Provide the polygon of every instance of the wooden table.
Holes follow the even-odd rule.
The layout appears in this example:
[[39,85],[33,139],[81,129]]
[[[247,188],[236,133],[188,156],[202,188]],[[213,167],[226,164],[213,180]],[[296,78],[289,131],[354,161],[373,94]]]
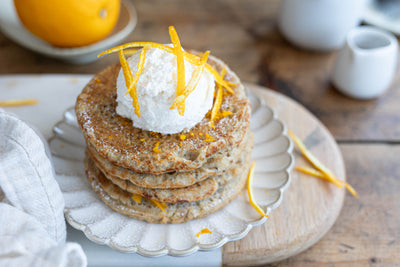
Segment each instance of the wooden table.
[[[359,266],[368,265],[400,265],[400,145],[400,75],[397,75],[390,89],[379,99],[367,101],[357,101],[342,95],[333,88],[329,80],[329,76],[336,53],[317,53],[301,50],[286,42],[276,29],[276,19],[279,8],[279,0],[220,0],[216,1],[174,0],[137,0],[133,2],[137,9],[139,18],[137,27],[126,41],[149,40],[164,43],[169,41],[167,26],[174,25],[180,35],[184,47],[200,50],[210,49],[214,55],[223,59],[236,71],[243,81],[256,83],[270,88],[286,95],[301,103],[322,121],[332,133],[339,145],[345,161],[348,182],[354,186],[360,195],[359,200],[347,195],[343,209],[336,223],[324,238],[310,249],[298,255],[276,264],[277,266],[318,265]],[[0,34],[0,74],[25,73],[95,73],[117,60],[110,56],[88,65],[72,65],[44,57],[29,51],[15,44]],[[227,245],[223,249],[232,251],[241,246],[241,240]],[[229,265],[229,258],[224,258],[224,264]]]

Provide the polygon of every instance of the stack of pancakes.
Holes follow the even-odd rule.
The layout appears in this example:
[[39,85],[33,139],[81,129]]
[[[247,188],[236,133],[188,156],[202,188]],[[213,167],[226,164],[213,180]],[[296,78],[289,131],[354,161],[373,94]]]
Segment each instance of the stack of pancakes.
[[[87,177],[95,191],[108,206],[118,212],[134,218],[154,223],[181,223],[189,220],[203,217],[224,207],[239,193],[245,183],[250,164],[250,159],[253,142],[253,135],[250,131],[250,105],[239,79],[223,62],[211,56],[208,61],[219,73],[225,67],[227,71],[225,79],[236,84],[235,94],[224,93],[220,110],[233,112],[232,114],[214,121],[214,128],[210,127],[210,116],[206,115],[203,120],[190,130],[177,134],[163,134],[146,131],[133,127],[131,121],[118,115],[116,111],[116,81],[120,69],[119,65],[111,66],[95,76],[87,85],[79,96],[75,108],[79,125],[84,135],[87,145],[85,164]],[[140,202],[136,196],[142,196]]]

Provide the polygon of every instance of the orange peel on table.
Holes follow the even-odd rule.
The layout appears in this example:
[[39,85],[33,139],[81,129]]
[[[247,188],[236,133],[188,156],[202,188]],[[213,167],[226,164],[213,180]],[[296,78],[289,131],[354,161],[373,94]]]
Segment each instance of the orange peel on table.
[[[297,166],[296,165],[295,169],[302,172],[324,180],[327,181],[331,181],[323,173],[319,171],[309,167]],[[343,183],[346,188],[354,197],[358,198],[358,195],[354,188],[349,184],[348,183],[338,179],[341,183]]]
[[289,130],[288,133],[291,138],[293,141],[297,146],[302,154],[314,167],[325,175],[329,181],[336,185],[337,187],[342,188],[343,188],[344,184],[337,178],[335,176],[330,170],[326,167],[308,150],[304,144],[294,133]]
[[35,99],[24,99],[18,100],[15,99],[11,100],[0,101],[0,106],[5,107],[11,107],[27,105],[34,105],[39,103],[39,101]]
[[269,217],[263,210],[254,200],[252,188],[251,186],[253,181],[254,171],[255,165],[255,161],[253,161],[249,170],[247,181],[247,190],[250,204],[253,206],[258,213],[265,217]]

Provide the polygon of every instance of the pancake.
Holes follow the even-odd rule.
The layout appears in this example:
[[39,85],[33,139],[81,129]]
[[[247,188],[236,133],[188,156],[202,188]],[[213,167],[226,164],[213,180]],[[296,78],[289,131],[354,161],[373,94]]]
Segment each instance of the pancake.
[[[137,194],[150,199],[156,200],[160,202],[172,203],[185,202],[193,202],[201,200],[211,195],[220,187],[225,185],[229,181],[231,170],[227,169],[219,175],[215,175],[187,187],[171,189],[151,189],[140,187],[126,180],[121,179],[101,170],[95,162],[87,155],[87,165],[95,165],[109,181],[118,186],[123,190],[133,194]],[[248,146],[244,146],[244,151],[239,155],[236,162],[230,167],[235,166],[242,165],[245,161],[247,157],[251,152],[252,147],[252,143],[248,141]]]
[[94,164],[86,164],[86,171],[87,177],[95,191],[107,206],[116,211],[127,216],[152,223],[182,223],[193,219],[197,219],[208,215],[222,208],[235,198],[245,184],[250,164],[250,153],[248,153],[245,162],[232,167],[229,173],[223,174],[229,176],[228,182],[223,186],[219,187],[217,191],[205,199],[193,202],[175,203],[167,203],[166,213],[157,207],[152,205],[148,200],[142,199],[141,203],[135,202],[132,198],[132,194],[123,190],[106,178],[102,172],[96,168]]
[[[199,168],[213,155],[227,147],[232,147],[241,143],[244,137],[249,130],[250,114],[250,104],[245,95],[244,88],[241,84],[239,79],[222,61],[210,56],[208,62],[220,72],[225,67],[227,71],[226,80],[238,84],[234,89],[236,94],[226,94],[221,105],[221,110],[233,112],[232,114],[214,122],[215,128],[211,128],[208,115],[188,132],[180,133],[186,136],[186,140],[180,140],[179,134],[172,134],[164,135],[146,131],[133,127],[131,121],[118,115],[115,110],[116,106],[116,81],[120,68],[119,64],[110,67],[96,75],[86,86],[78,97],[75,108],[78,122],[88,145],[94,148],[100,156],[115,165],[141,173],[151,173],[156,174],[174,171],[189,171]],[[158,142],[161,150],[157,153],[152,151]],[[207,139],[206,133],[211,136],[213,140]]]
[[92,159],[100,170],[108,177],[112,177],[113,181],[117,180],[120,184],[123,182],[118,180],[125,180],[130,182],[139,187],[155,189],[157,188],[168,189],[186,187],[202,181],[211,176],[215,176],[222,173],[238,160],[243,149],[250,147],[252,147],[253,139],[253,134],[247,134],[241,145],[234,147],[227,147],[221,151],[210,157],[204,165],[190,172],[171,172],[159,174],[151,174],[139,173],[114,165],[101,157],[89,144],[88,150]]

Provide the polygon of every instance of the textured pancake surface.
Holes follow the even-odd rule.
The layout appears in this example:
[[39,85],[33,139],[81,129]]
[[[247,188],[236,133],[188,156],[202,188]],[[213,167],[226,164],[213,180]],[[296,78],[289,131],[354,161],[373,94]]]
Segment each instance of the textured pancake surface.
[[150,199],[168,203],[189,202],[193,202],[201,200],[213,194],[220,187],[225,185],[231,179],[231,170],[232,166],[238,166],[243,165],[247,157],[251,153],[252,145],[252,138],[248,138],[250,139],[247,146],[244,146],[244,150],[238,156],[236,162],[223,172],[221,174],[212,176],[204,180],[189,186],[181,188],[167,189],[151,189],[140,187],[127,180],[120,179],[102,170],[95,161],[94,162],[87,152],[87,163],[89,167],[93,165],[99,169],[110,182],[118,186],[123,190],[133,194],[137,194]]
[[159,208],[151,204],[148,200],[144,199],[139,204],[132,199],[132,194],[123,190],[106,178],[102,172],[96,168],[94,164],[89,164],[89,160],[85,160],[87,178],[91,183],[93,189],[105,203],[107,205],[114,210],[120,213],[136,219],[143,220],[152,223],[181,223],[206,216],[222,208],[235,198],[245,184],[249,167],[251,153],[247,153],[246,159],[243,163],[233,167],[230,171],[229,181],[224,186],[220,186],[217,191],[207,198],[193,202],[171,203],[166,203],[167,207],[165,213]]
[[253,140],[253,133],[247,133],[241,144],[237,146],[227,147],[210,157],[205,164],[200,167],[189,172],[170,172],[158,174],[149,174],[136,172],[115,165],[103,158],[98,154],[96,150],[89,145],[88,150],[92,159],[98,168],[109,177],[116,179],[128,181],[139,187],[155,189],[157,188],[168,189],[186,187],[202,181],[211,176],[215,176],[221,174],[233,164],[237,162],[243,150],[252,146]]
[[[113,164],[141,173],[151,173],[155,174],[173,171],[189,171],[201,167],[211,156],[229,146],[234,146],[240,143],[249,129],[250,113],[250,105],[239,79],[224,63],[214,57],[210,57],[208,63],[212,65],[220,72],[225,67],[227,71],[225,79],[239,85],[234,88],[236,94],[226,94],[223,99],[221,110],[233,112],[233,114],[218,120],[214,122],[215,128],[211,128],[209,116],[207,116],[188,132],[182,133],[186,135],[186,140],[180,140],[179,134],[164,135],[146,131],[133,127],[131,121],[118,115],[116,111],[116,81],[121,65],[114,65],[94,76],[78,97],[75,108],[79,125],[89,146],[95,149],[100,156]],[[153,151],[159,141],[159,153]],[[209,134],[213,140],[208,139],[205,133]]]

